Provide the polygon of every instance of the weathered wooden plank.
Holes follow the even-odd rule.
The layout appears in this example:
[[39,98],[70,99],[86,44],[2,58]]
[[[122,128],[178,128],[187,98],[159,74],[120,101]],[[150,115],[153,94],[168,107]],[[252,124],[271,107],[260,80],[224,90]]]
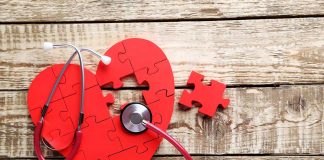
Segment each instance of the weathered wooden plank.
[[[276,88],[265,87],[261,88],[233,88],[227,89],[226,97],[231,98],[231,104],[226,110],[218,110],[217,114],[213,119],[204,118],[197,114],[197,107],[187,111],[181,111],[175,103],[174,112],[168,132],[181,142],[188,151],[193,154],[206,154],[210,155],[227,154],[310,154],[324,154],[324,120],[323,116],[324,108],[324,85],[314,85],[302,86],[284,86]],[[33,157],[33,127],[26,106],[26,91],[1,91],[0,98],[0,157]],[[118,113],[118,106],[127,102],[142,101],[140,90],[122,90],[120,91],[113,91],[116,98],[116,103],[111,109],[114,113]],[[168,142],[163,141],[156,155],[180,155]],[[176,90],[176,103],[182,91],[183,90]],[[45,153],[50,156],[53,155],[50,151]]]
[[289,1],[247,0],[243,1],[239,0],[233,0],[201,1],[197,0],[191,1],[180,0],[174,1],[167,1],[155,0],[146,2],[140,1],[135,2],[122,0],[116,1],[108,1],[102,0],[94,1],[90,0],[76,1],[63,1],[59,0],[45,1],[30,1],[13,0],[9,1],[2,1],[0,4],[0,8],[1,12],[0,17],[0,22],[21,22],[68,21],[116,21],[139,20],[180,19],[219,18],[226,18],[270,16],[274,16],[289,15],[293,16],[300,15],[319,15],[324,14],[324,0],[309,0]]
[[[231,85],[244,84],[269,84],[278,83],[282,84],[309,83],[324,83],[324,35],[324,18],[302,18],[297,19],[255,20],[209,22],[183,22],[161,23],[113,23],[85,24],[34,24],[12,25],[0,25],[0,89],[26,89],[34,77],[46,66],[56,63],[65,63],[72,51],[55,49],[47,53],[41,48],[43,41],[50,41],[75,44],[79,46],[89,47],[102,53],[119,40],[131,37],[140,37],[149,39],[156,43],[164,50],[172,65],[177,86],[184,86],[190,73],[193,69],[206,75],[206,82],[213,78]],[[85,53],[87,67],[95,72],[98,60]],[[134,86],[134,83],[126,82],[125,86]]]

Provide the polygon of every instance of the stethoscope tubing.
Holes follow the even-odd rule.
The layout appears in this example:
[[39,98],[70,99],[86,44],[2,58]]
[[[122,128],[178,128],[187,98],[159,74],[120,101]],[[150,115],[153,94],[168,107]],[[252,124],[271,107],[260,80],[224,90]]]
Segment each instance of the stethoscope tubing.
[[[81,53],[83,51],[88,51],[93,53],[100,58],[102,56],[90,49],[84,48],[85,49],[80,49],[70,44],[65,44],[63,45],[52,45],[58,47],[64,47],[68,46],[74,48],[75,51],[64,65],[59,74],[59,75],[54,84],[43,108],[42,107],[41,116],[39,122],[37,122],[34,132],[34,146],[36,154],[39,160],[45,160],[40,145],[42,130],[44,123],[44,118],[49,107],[52,98],[66,70],[71,63],[76,54],[78,55],[79,63],[81,67],[80,69],[81,75],[81,89],[80,112],[77,129],[76,129],[73,141],[66,147],[62,149],[64,149],[72,145],[72,149],[65,159],[68,160],[72,160],[77,153],[80,146],[82,137],[81,126],[83,122],[84,116],[84,95],[85,82],[84,84],[85,79],[83,59]],[[184,147],[171,136],[156,126],[149,122],[143,119],[142,123],[146,128],[150,129],[158,134],[167,140],[184,156],[186,160],[192,160],[190,154],[186,151]],[[48,148],[53,149],[49,147],[45,144]],[[58,150],[63,150],[61,149],[55,149]]]
[[78,126],[74,136],[73,145],[72,149],[68,156],[67,155],[66,160],[72,160],[73,158],[76,154],[81,143],[82,132],[81,131],[81,124],[83,123],[84,109],[84,66],[82,57],[81,52],[83,50],[89,50],[87,49],[83,49],[79,50],[78,48],[73,45],[56,45],[56,47],[59,47],[70,46],[75,49],[75,52],[71,55],[69,59],[65,64],[60,72],[58,77],[55,82],[52,88],[49,96],[42,110],[40,121],[37,124],[35,128],[34,135],[34,146],[36,154],[39,160],[45,160],[45,159],[42,153],[40,145],[41,135],[42,130],[43,126],[44,118],[46,114],[46,112],[50,104],[50,102],[57,88],[59,83],[65,72],[67,68],[72,61],[76,54],[78,55],[79,61],[81,68],[81,91],[80,112],[80,116],[78,122]]
[[187,160],[192,160],[192,157],[190,155],[182,145],[178,142],[171,136],[167,133],[162,130],[153,124],[147,121],[143,120],[142,124],[147,128],[155,132],[171,143],[185,158]]

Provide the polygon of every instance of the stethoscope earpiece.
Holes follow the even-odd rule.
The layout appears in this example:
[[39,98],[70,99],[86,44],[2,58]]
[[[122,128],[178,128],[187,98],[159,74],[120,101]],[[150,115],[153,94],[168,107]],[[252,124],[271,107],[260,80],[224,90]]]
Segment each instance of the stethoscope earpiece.
[[53,43],[49,42],[44,42],[43,45],[43,49],[47,50],[51,49],[55,48],[54,47]]
[[[103,55],[101,55],[97,52],[91,49],[86,48],[82,48],[78,50],[81,52],[84,51],[88,51],[93,54],[100,58],[101,62],[103,62],[105,65],[109,65],[111,62],[111,58],[107,56]],[[56,47],[62,47],[71,46],[76,49],[76,53],[78,49],[72,45],[68,44],[62,44],[64,45],[59,44],[61,45],[54,44],[51,42],[44,42],[43,45],[43,49],[47,50],[52,49]]]

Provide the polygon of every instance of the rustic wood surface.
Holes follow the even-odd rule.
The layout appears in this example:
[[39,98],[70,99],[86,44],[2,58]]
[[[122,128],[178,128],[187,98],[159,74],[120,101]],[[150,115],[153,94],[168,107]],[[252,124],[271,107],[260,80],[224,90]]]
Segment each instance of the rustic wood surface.
[[324,0],[318,0],[279,1],[273,0],[219,0],[215,1],[207,0],[198,0],[188,1],[184,0],[166,1],[155,0],[146,2],[137,0],[138,1],[131,1],[119,0],[115,1],[95,0],[65,1],[60,0],[42,1],[38,0],[33,2],[20,0],[14,0],[6,1],[2,0],[2,4],[0,1],[0,8],[1,12],[0,16],[1,22],[34,22],[81,21],[127,21],[150,20],[169,20],[198,19],[218,19],[244,17],[281,16],[316,15],[324,14]]
[[[323,128],[324,120],[323,116],[324,92],[324,86],[320,85],[304,86],[294,86],[289,85],[274,88],[270,87],[254,88],[233,88],[227,89],[225,96],[232,100],[230,106],[224,110],[220,110],[215,117],[211,119],[205,118],[197,114],[197,107],[184,112],[175,105],[174,112],[168,131],[172,135],[181,142],[188,151],[193,154],[259,154],[257,153],[268,154],[320,154],[324,152],[324,146],[323,139],[324,132]],[[33,156],[33,143],[32,139],[33,127],[26,106],[26,91],[3,91],[0,96],[0,105],[2,106],[0,122],[3,136],[0,136],[0,156],[6,157],[29,157]],[[119,91],[105,91],[104,94],[108,92],[113,92],[117,101],[110,110],[114,113],[118,113],[118,107],[126,102],[138,101],[142,100],[140,90],[123,90]],[[156,155],[178,155],[179,153],[167,142],[163,141]],[[176,89],[176,103],[179,98],[182,91],[181,89]],[[52,153],[46,153],[51,157]]]
[[[102,53],[116,42],[128,37],[139,37],[151,40],[161,47],[171,62],[175,78],[176,96],[174,111],[168,132],[181,142],[195,158],[200,160],[255,159],[269,160],[278,159],[324,159],[324,16],[324,0],[281,1],[251,0],[187,1],[179,0],[167,2],[155,0],[148,2],[109,1],[99,0],[63,1],[59,0],[47,1],[24,1],[18,0],[0,1],[0,159],[35,159],[32,134],[33,128],[26,104],[27,91],[32,79],[47,66],[57,63],[64,63],[70,54],[67,50],[53,50],[46,53],[41,48],[42,43],[46,41],[69,43],[94,49]],[[188,89],[186,82],[192,69],[206,75],[205,84],[211,79],[216,79],[229,84],[225,96],[231,99],[231,105],[225,110],[219,109],[216,116],[210,119],[197,115],[198,107],[187,111],[180,110],[177,103],[183,89]],[[103,93],[111,92],[115,94],[116,102],[109,110],[115,114],[119,113],[118,105],[133,101],[142,101],[141,92],[132,78],[125,78],[125,88],[119,91],[113,91],[108,87],[104,89]],[[153,160],[183,159],[179,153],[167,142],[163,141]],[[85,55],[86,67],[95,73],[97,61],[90,56]],[[47,151],[45,153],[50,159],[63,159],[58,153]]]
[[[47,53],[41,48],[43,41],[51,41],[76,44],[86,47],[93,48],[102,53],[119,40],[129,37],[142,37],[151,40],[161,46],[172,64],[176,86],[184,86],[192,69],[206,75],[206,82],[213,78],[231,85],[254,84],[279,84],[324,83],[323,65],[324,61],[324,36],[319,36],[324,34],[324,18],[302,18],[300,19],[254,20],[211,22],[196,22],[148,23],[68,24],[44,24],[0,25],[0,51],[1,55],[0,64],[0,89],[27,89],[31,81],[44,67],[54,63],[64,63],[70,54],[66,50],[53,50]],[[85,54],[90,69],[95,72],[97,61],[95,57]],[[126,83],[125,86],[135,86],[135,83]]]

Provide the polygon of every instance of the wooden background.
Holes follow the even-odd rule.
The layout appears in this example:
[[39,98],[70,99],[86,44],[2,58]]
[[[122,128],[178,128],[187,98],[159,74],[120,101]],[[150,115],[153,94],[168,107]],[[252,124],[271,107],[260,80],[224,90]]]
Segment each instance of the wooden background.
[[[35,1],[19,0],[0,0],[0,159],[36,159],[33,148],[33,128],[26,104],[27,91],[32,79],[47,66],[56,63],[64,63],[70,55],[64,50],[54,50],[49,53],[44,52],[41,48],[43,42],[49,41],[73,44],[94,49],[102,53],[116,42],[129,37],[142,37],[153,41],[164,50],[172,65],[175,78],[177,102],[183,90],[187,88],[186,81],[191,71],[194,70],[206,75],[205,83],[212,79],[217,79],[229,85],[225,95],[231,99],[231,103],[227,110],[219,110],[216,116],[211,119],[203,118],[197,114],[197,108],[187,111],[181,111],[175,103],[173,118],[167,131],[181,142],[196,159],[296,159],[322,159],[324,154],[324,0],[314,0],[285,1],[277,0],[244,0],[186,1],[182,0],[166,1],[144,1],[130,2],[126,1],[84,0],[67,1],[59,0]],[[113,91],[109,88],[104,88],[104,93],[115,92],[116,102],[110,110],[117,114],[119,105],[128,101],[142,100],[140,88],[136,88],[134,80],[128,78],[122,91]],[[182,159],[181,155],[167,142],[163,141],[153,160]],[[94,71],[99,60],[86,55],[86,67]],[[56,153],[45,151],[48,158],[62,158]]]

